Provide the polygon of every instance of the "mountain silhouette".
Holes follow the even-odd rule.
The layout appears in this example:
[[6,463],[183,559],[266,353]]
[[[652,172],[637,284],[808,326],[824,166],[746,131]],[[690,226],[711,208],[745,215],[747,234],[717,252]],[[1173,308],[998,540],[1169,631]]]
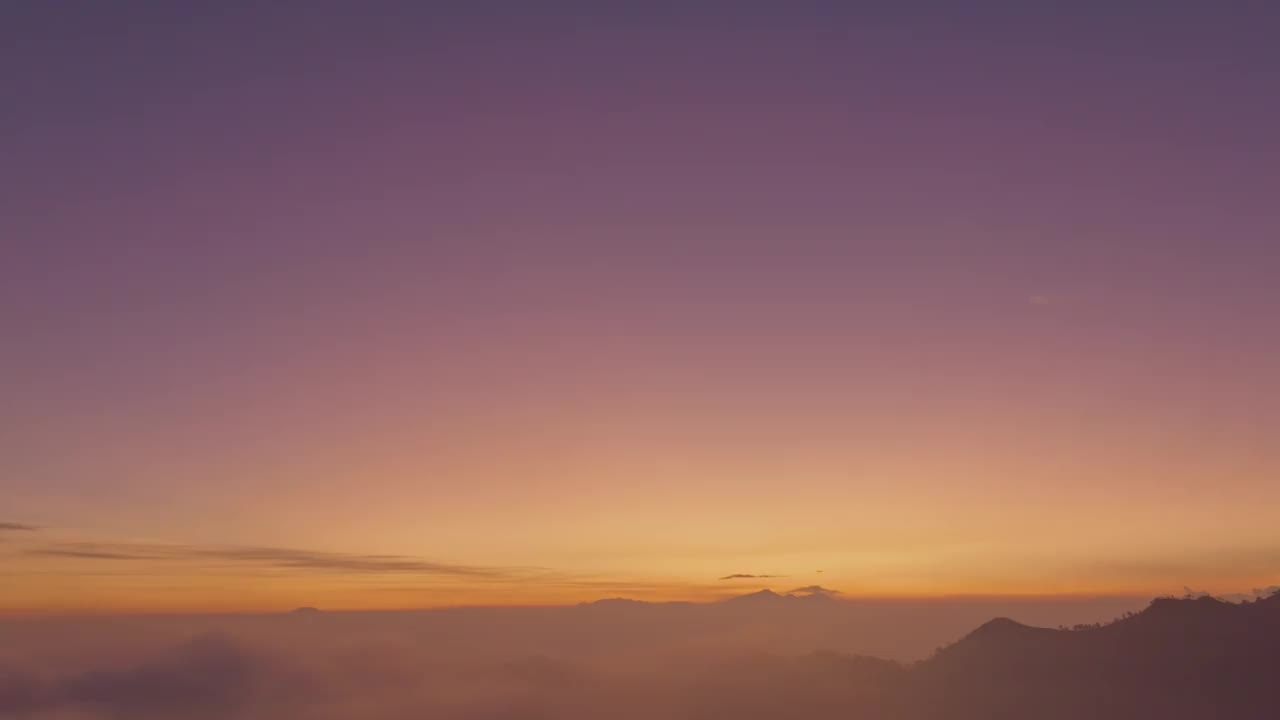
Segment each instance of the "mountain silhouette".
[[[1067,618],[1063,606],[998,605],[935,601],[919,606],[833,598],[829,594],[762,591],[715,603],[655,603],[615,598],[568,607],[468,608],[382,613],[300,613],[307,623],[279,622],[276,616],[78,620],[31,624],[0,623],[0,717],[24,720],[128,718],[132,720],[379,717],[492,718],[767,720],[795,717],[828,717],[852,720],[1186,720],[1207,718],[1258,720],[1280,718],[1280,595],[1240,604],[1207,597],[1161,598],[1146,605],[1126,604],[1119,620],[1054,629],[1027,624]],[[877,659],[876,633],[917,633],[931,617],[943,618],[921,637],[960,638],[921,660]],[[172,647],[166,638],[190,638]]]
[[821,602],[834,600],[831,591],[816,586],[809,588],[803,588],[786,593],[778,593],[770,589],[764,589],[754,593],[732,597],[722,601],[722,604],[745,606],[790,606],[797,602]]
[[747,605],[760,605],[773,604],[786,601],[789,596],[779,594],[770,589],[762,589],[760,591],[748,594],[731,597],[721,602],[726,604]]
[[1167,720],[1190,718],[1271,718],[1280,716],[1280,601],[1280,595],[1254,602],[1230,603],[1209,597],[1154,600],[1144,611],[1106,625],[1069,630],[1031,627],[1003,618],[990,621],[910,670],[885,716],[947,720],[1035,718],[1050,720],[1073,718],[1159,718]]

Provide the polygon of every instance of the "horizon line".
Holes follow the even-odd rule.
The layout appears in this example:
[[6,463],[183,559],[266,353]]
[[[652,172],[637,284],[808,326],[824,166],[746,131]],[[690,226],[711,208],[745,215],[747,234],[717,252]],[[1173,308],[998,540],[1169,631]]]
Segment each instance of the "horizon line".
[[[286,615],[301,608],[314,608],[325,614],[349,613],[398,613],[477,609],[495,610],[506,609],[568,609],[614,600],[628,601],[648,605],[714,605],[726,601],[758,594],[770,588],[750,592],[719,596],[709,599],[644,600],[619,595],[599,597],[576,602],[476,603],[428,605],[395,607],[343,606],[327,607],[305,603],[284,607],[231,609],[164,607],[118,609],[110,608],[0,608],[0,620],[19,618],[87,618],[128,617],[242,617]],[[998,601],[1031,602],[1078,602],[1094,600],[1132,600],[1149,601],[1177,594],[1141,593],[981,593],[853,595],[852,594],[824,595],[831,601],[848,603],[871,602],[965,602]],[[812,595],[772,591],[784,597],[808,597]]]

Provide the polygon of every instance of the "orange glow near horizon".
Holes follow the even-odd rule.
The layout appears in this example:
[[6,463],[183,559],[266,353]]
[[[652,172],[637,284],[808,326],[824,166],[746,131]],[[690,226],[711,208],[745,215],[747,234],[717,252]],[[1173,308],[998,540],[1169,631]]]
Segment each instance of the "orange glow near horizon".
[[0,611],[169,611],[572,603],[606,597],[703,600],[756,589],[823,585],[851,597],[1239,592],[1280,583],[1280,263],[1275,152],[1280,106],[1265,62],[1275,43],[1242,44],[1243,15],[1164,26],[1103,12],[1075,24],[1032,10],[1007,22],[828,3],[829,10],[659,11],[655,2],[571,19],[526,1],[498,14],[427,1],[386,13],[308,9],[304,23],[271,2],[197,15],[129,3],[87,3],[83,13],[31,2],[32,41],[14,47],[22,95],[5,111],[0,223]]

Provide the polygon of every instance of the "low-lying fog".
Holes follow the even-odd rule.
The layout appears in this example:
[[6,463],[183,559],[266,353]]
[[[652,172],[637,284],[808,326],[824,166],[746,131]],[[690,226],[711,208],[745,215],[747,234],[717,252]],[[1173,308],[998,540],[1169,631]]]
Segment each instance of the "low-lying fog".
[[820,592],[805,596],[758,594],[712,604],[650,604],[619,600],[557,608],[466,608],[397,612],[298,612],[287,615],[77,618],[11,618],[0,620],[0,716],[37,720],[131,720],[213,718],[232,720],[455,718],[562,718],[781,717],[850,708],[900,667],[867,656],[907,663],[923,658],[993,617],[1007,616],[1027,624],[1052,626],[1105,621],[1146,604],[1136,598],[1039,599],[838,600]]

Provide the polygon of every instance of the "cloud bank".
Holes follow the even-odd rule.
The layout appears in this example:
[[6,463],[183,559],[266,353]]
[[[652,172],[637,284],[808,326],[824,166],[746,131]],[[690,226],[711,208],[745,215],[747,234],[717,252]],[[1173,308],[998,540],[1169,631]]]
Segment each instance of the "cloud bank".
[[866,683],[855,682],[860,675],[894,673],[898,666],[885,661],[860,661],[840,655],[702,657],[628,663],[613,661],[580,662],[532,653],[490,658],[465,651],[444,653],[417,638],[397,639],[373,631],[359,635],[342,632],[340,621],[325,617],[301,626],[282,618],[244,633],[201,633],[135,660],[103,658],[100,666],[86,669],[45,667],[33,662],[0,664],[0,717],[27,720],[274,720],[291,717],[321,720],[406,720],[429,717],[438,720],[582,720],[605,717],[633,720],[658,717],[694,717],[775,718],[793,712],[825,714],[856,702]]

